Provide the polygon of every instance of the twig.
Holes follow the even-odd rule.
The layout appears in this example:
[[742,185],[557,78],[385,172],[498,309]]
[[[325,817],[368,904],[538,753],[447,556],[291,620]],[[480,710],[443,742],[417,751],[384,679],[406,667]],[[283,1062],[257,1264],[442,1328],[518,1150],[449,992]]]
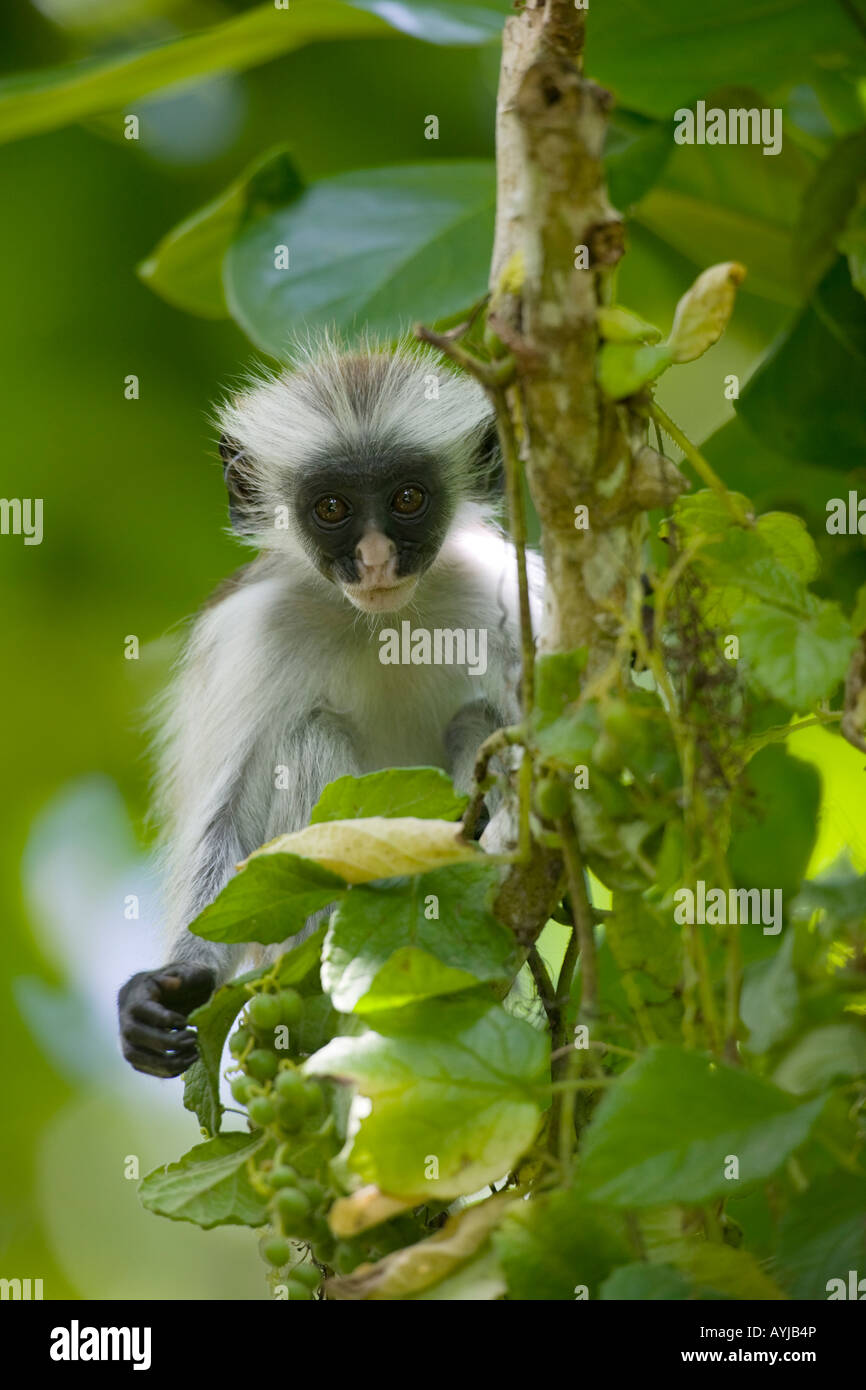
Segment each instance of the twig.
[[651,417],[659,424],[682,451],[704,483],[719,495],[733,518],[738,524],[748,528],[754,526],[753,520],[748,516],[709,463],[696,447],[657,403],[653,402],[650,408]]

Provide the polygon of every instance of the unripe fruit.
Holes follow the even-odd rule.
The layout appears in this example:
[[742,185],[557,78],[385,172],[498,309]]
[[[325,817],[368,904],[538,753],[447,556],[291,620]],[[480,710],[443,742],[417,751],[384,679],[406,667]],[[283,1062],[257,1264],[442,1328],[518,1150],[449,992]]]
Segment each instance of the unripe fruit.
[[294,1103],[280,1103],[277,1112],[277,1118],[280,1128],[288,1134],[295,1134],[299,1132],[303,1125],[304,1116]]
[[313,1208],[320,1206],[325,1197],[325,1190],[319,1182],[311,1178],[302,1177],[297,1180],[296,1185],[307,1197]]
[[264,1127],[272,1123],[276,1117],[275,1109],[271,1101],[266,1096],[256,1096],[249,1103],[247,1108],[251,1120],[259,1127]]
[[260,1082],[271,1080],[276,1074],[278,1067],[278,1061],[274,1053],[259,1048],[253,1050],[246,1059],[244,1065],[246,1072],[256,1080]]
[[318,1268],[313,1263],[306,1263],[295,1266],[290,1273],[290,1280],[299,1282],[310,1290],[316,1289],[321,1281],[322,1277]]
[[298,1176],[295,1170],[288,1166],[279,1166],[271,1171],[269,1178],[270,1185],[276,1190],[287,1187],[303,1186],[303,1180],[299,1180]]
[[242,1075],[233,1078],[230,1085],[231,1093],[234,1099],[243,1105],[246,1105],[251,1096],[251,1082],[246,1076]]
[[302,1017],[304,1006],[303,998],[296,990],[288,988],[281,991],[278,997],[280,1016],[278,1021],[290,1027],[298,1023]]
[[325,1098],[321,1086],[315,1081],[309,1080],[304,1083],[303,1090],[303,1107],[307,1116],[312,1118],[321,1114],[325,1107]]
[[292,1275],[286,1282],[287,1297],[289,1301],[310,1301],[312,1297],[313,1289],[302,1281],[295,1277],[295,1271]]
[[246,1047],[251,1040],[252,1034],[248,1028],[241,1026],[230,1036],[228,1045],[231,1055],[235,1057],[240,1057]]
[[302,1191],[296,1188],[287,1187],[278,1191],[273,1200],[273,1206],[278,1215],[282,1229],[287,1234],[297,1233],[310,1214],[311,1209],[309,1200]]
[[275,1089],[280,1100],[294,1105],[298,1110],[306,1109],[306,1081],[296,1070],[282,1069],[276,1079]]
[[250,1025],[257,1035],[264,1037],[272,1036],[274,1030],[282,1021],[279,1001],[277,996],[272,994],[258,994],[250,1001],[247,1012]]
[[286,1264],[291,1256],[291,1249],[288,1242],[281,1236],[269,1235],[262,1240],[260,1248],[262,1255],[266,1261],[276,1267],[280,1267]]

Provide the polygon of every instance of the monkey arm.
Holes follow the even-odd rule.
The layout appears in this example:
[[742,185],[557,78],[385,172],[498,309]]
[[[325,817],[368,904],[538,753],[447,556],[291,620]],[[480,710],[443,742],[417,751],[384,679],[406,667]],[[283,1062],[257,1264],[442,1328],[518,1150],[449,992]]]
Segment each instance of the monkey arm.
[[169,963],[157,970],[136,974],[122,987],[118,999],[121,1044],[124,1057],[139,1071],[164,1077],[178,1076],[196,1060],[195,1031],[187,1027],[187,1016],[237,970],[248,947],[210,942],[189,932],[188,925],[219,893],[239,861],[266,840],[304,826],[325,785],[337,777],[358,771],[351,731],[336,716],[324,711],[313,711],[305,718],[292,724],[275,742],[263,741],[227,786],[220,806],[204,815],[201,802],[189,805],[189,820],[180,819],[171,856],[168,891],[173,918],[181,923],[172,934]]

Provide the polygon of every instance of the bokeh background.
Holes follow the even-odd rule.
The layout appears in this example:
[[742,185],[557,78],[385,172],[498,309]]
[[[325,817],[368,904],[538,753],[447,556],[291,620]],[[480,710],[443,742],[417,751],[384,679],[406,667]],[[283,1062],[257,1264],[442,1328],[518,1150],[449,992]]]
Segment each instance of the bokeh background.
[[[159,962],[159,886],[152,869],[146,711],[168,674],[186,619],[223,575],[246,558],[229,536],[209,404],[253,360],[255,350],[231,322],[196,319],[166,304],[141,282],[134,269],[170,228],[219,192],[266,148],[286,143],[306,177],[427,157],[424,116],[440,117],[439,158],[491,158],[498,49],[439,47],[395,36],[312,45],[242,75],[217,77],[179,94],[138,101],[149,138],[126,142],[117,116],[0,146],[0,374],[3,496],[43,497],[45,536],[40,547],[1,537],[3,793],[0,805],[2,1104],[0,1275],[43,1279],[45,1298],[265,1297],[256,1246],[245,1230],[204,1233],[141,1212],[129,1172],[145,1172],[196,1142],[196,1121],[181,1108],[181,1082],[158,1082],[132,1073],[119,1058],[114,1029],[114,993],[129,972]],[[749,263],[749,240],[769,224],[788,230],[826,132],[857,121],[857,93],[801,87],[786,100],[801,129],[778,162],[748,151],[752,205],[727,236],[669,176],[666,197],[634,222],[620,285],[622,301],[667,328],[675,302],[704,263],[734,255]],[[208,24],[242,5],[21,0],[3,8],[2,71],[21,73],[84,53]],[[727,336],[705,359],[662,382],[658,399],[692,438],[704,439],[734,414],[721,386],[729,372],[745,380],[796,309],[784,294],[751,293],[747,282]],[[822,729],[792,739],[791,750],[820,768],[823,790],[813,874],[846,850],[861,871],[866,868],[861,755]],[[783,470],[772,486],[783,504],[796,489]],[[140,378],[140,399],[124,400],[124,377]],[[123,659],[128,635],[140,640],[140,660]],[[749,492],[751,461],[744,456],[736,482]],[[138,920],[124,915],[130,894],[140,899]]]

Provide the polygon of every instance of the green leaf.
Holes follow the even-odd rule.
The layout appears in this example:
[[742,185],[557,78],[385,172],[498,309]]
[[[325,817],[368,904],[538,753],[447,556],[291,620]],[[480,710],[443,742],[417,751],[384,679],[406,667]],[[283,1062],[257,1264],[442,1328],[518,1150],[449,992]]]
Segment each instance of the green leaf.
[[[250,220],[232,243],[223,268],[226,297],[234,318],[257,346],[277,357],[284,352],[289,334],[301,324],[349,328],[364,323],[372,333],[392,338],[405,328],[407,318],[439,322],[481,297],[486,285],[495,200],[494,166],[488,161],[468,160],[385,167],[344,173],[314,184],[289,205]],[[289,269],[275,269],[275,246],[289,247]]]
[[821,276],[835,258],[838,240],[857,203],[860,189],[866,182],[866,130],[861,130],[844,137],[835,144],[805,191],[797,236],[801,264],[812,267]]
[[713,7],[696,7],[692,0],[661,0],[651,5],[635,5],[628,0],[610,0],[593,12],[587,28],[587,63],[589,75],[613,90],[619,104],[664,119],[677,107],[688,105],[730,82],[731,74],[767,94],[782,84],[805,80],[822,66],[837,67],[863,56],[864,44],[860,33],[841,6],[812,6],[800,0],[780,0],[770,6],[756,7],[753,0],[728,0],[722,25]]
[[816,912],[827,918],[832,927],[843,930],[855,928],[866,922],[866,875],[857,875],[849,868],[845,871],[835,867],[817,879],[804,883],[799,894],[792,907],[792,915],[795,920],[808,921]]
[[[251,995],[246,986],[271,972],[273,966],[269,963],[235,979],[218,989],[207,1003],[201,1006],[190,1015],[189,1022],[196,1027],[199,1059],[184,1075],[184,1107],[196,1113],[202,1127],[211,1135],[219,1132],[223,1108],[220,1101],[220,1068],[224,1044],[235,1020]],[[324,925],[304,942],[281,957],[277,970],[276,980],[281,988],[297,984],[318,967],[325,930]]]
[[118,110],[150,92],[210,74],[241,71],[317,41],[386,37],[395,30],[383,19],[334,0],[293,0],[291,13],[277,10],[270,2],[192,34],[109,57],[96,57],[66,66],[6,77],[0,84],[0,142],[58,128],[102,112]]
[[615,893],[613,899],[613,913],[605,922],[605,934],[621,974],[622,983],[627,995],[658,1040],[671,1041],[679,1037],[682,1015],[680,999],[684,970],[681,933],[672,920],[670,913],[654,910],[637,894]]
[[345,897],[333,915],[323,953],[322,982],[338,1011],[367,1014],[376,1010],[399,1007],[421,998],[475,988],[480,981],[507,980],[517,971],[513,937],[492,915],[491,904],[499,888],[501,875],[497,865],[458,865],[371,888],[357,886]]
[[679,1241],[674,1244],[657,1247],[653,1256],[662,1262],[673,1265],[704,1291],[708,1297],[721,1297],[733,1299],[779,1301],[785,1295],[750,1252],[720,1243]]
[[222,260],[243,217],[252,210],[290,202],[303,189],[303,181],[287,151],[276,151],[264,156],[218,197],[183,221],[163,238],[150,255],[136,269],[143,281],[169,303],[188,312],[211,318],[229,317],[222,284]]
[[267,1221],[267,1208],[250,1184],[246,1169],[247,1159],[267,1142],[267,1135],[230,1132],[195,1146],[177,1162],[153,1171],[142,1180],[138,1190],[144,1208],[171,1219],[192,1222],[205,1229],[220,1225],[261,1226]]
[[630,396],[663,373],[673,362],[672,349],[666,344],[637,344],[604,342],[598,354],[597,369],[599,384],[606,395],[615,400]]
[[531,1144],[537,1130],[547,1074],[548,1042],[540,1032],[482,996],[429,1001],[375,1017],[375,1027],[360,1036],[335,1038],[304,1065],[305,1072],[356,1082],[361,1094],[371,1099],[371,1112],[360,1119],[348,1158],[349,1166],[366,1181],[395,1196],[426,1202],[471,1193],[503,1176]]
[[749,663],[750,680],[764,693],[782,702],[794,711],[808,710],[823,698],[830,696],[845,677],[856,642],[849,621],[836,603],[811,597],[805,615],[759,604],[745,604],[734,617],[733,625],[740,639],[741,653]]
[[[599,1106],[584,1138],[581,1186],[599,1201],[622,1207],[659,1205],[668,1202],[695,1203],[737,1191],[739,1186],[771,1176],[807,1138],[823,1106],[823,1097],[798,1106],[778,1088],[731,1067],[674,1047],[655,1047],[643,1055],[621,1078]],[[726,1179],[724,1172],[730,1155],[739,1158],[739,1180]]]
[[823,1090],[838,1081],[861,1078],[866,1074],[866,1031],[858,1024],[851,1022],[830,1025],[814,1029],[798,1040],[776,1069],[773,1079],[778,1086],[797,1095]]
[[506,1215],[493,1242],[507,1280],[509,1296],[513,1299],[531,1301],[574,1300],[576,1287],[586,1286],[590,1298],[594,1298],[614,1267],[629,1257],[621,1218],[583,1201],[574,1190],[562,1190],[532,1197],[513,1206]]
[[768,887],[768,865],[773,864],[772,884],[782,892],[785,902],[797,892],[804,877],[815,842],[821,798],[821,777],[814,766],[790,755],[781,745],[770,745],[758,752],[750,761],[742,802],[735,808],[728,859],[737,887],[749,889]]
[[866,296],[866,199],[862,199],[852,213],[845,227],[839,235],[837,241],[838,249],[844,253],[847,259],[852,285],[862,296]]
[[449,820],[459,819],[469,798],[456,792],[450,779],[441,769],[432,767],[390,769],[358,777],[347,776],[337,779],[326,787],[313,810],[310,819],[311,824],[325,821],[382,816],[390,818],[405,816]]
[[274,853],[252,857],[226,885],[218,896],[190,925],[189,931],[208,940],[231,943],[253,941],[265,944],[280,943],[301,930],[311,915],[339,899],[348,890],[345,881],[309,859],[294,854]]
[[794,942],[794,932],[788,931],[771,958],[754,962],[746,968],[741,996],[740,1015],[750,1032],[746,1045],[751,1052],[758,1053],[766,1052],[789,1033],[796,1021],[799,997],[797,977],[791,962]]
[[660,177],[674,149],[669,125],[665,122],[650,122],[641,117],[623,110],[614,110],[611,114],[605,134],[604,162],[610,198],[615,207],[626,212],[644,196]]
[[827,1299],[829,1280],[841,1278],[847,1283],[849,1270],[856,1270],[861,1277],[866,1265],[866,1178],[843,1172],[818,1177],[798,1196],[784,1216],[781,1227],[776,1265],[778,1276],[794,1299]]
[[866,415],[862,407],[866,382],[866,303],[852,286],[846,262],[840,259],[829,271],[787,334],[771,349],[743,389],[735,407],[752,431],[771,448],[788,456],[818,465],[830,463],[842,469],[860,468],[866,448]]
[[673,1266],[664,1264],[632,1263],[617,1268],[603,1283],[599,1295],[602,1300],[657,1301],[679,1301],[692,1297],[693,1285]]

